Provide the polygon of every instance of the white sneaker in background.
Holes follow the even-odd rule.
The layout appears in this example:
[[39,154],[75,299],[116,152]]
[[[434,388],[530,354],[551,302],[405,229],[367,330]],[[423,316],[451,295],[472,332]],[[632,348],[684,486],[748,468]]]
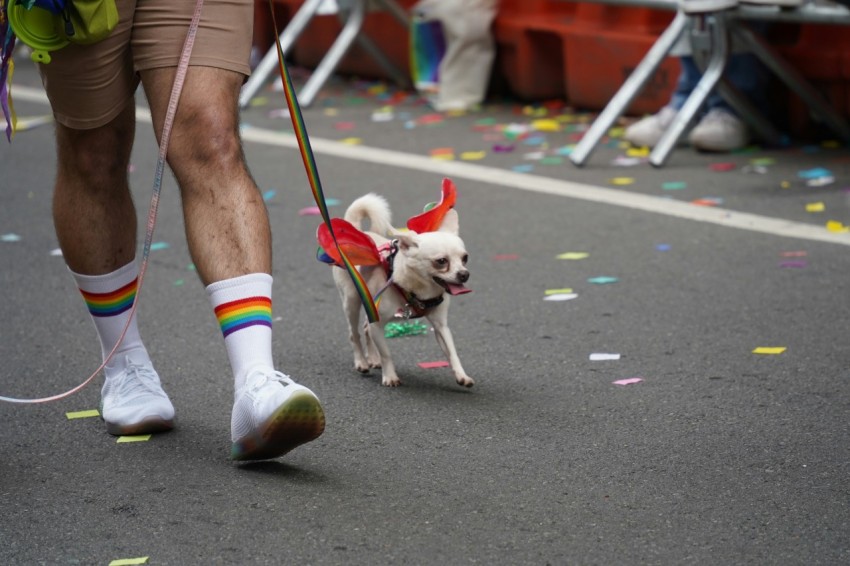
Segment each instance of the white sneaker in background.
[[171,430],[174,425],[174,409],[167,395],[161,386],[159,377],[149,360],[133,359],[133,353],[125,356],[126,367],[123,371],[106,379],[101,392],[101,403],[100,412],[110,434],[118,436],[156,433]]
[[743,148],[749,143],[750,139],[748,128],[742,120],[728,111],[720,109],[713,109],[708,112],[691,132],[688,137],[689,142],[695,149],[714,152],[728,152]]
[[654,147],[661,138],[676,116],[677,110],[669,106],[665,106],[660,111],[653,115],[648,116],[629,126],[625,131],[623,135],[623,139],[638,147]]
[[281,456],[300,445],[313,440],[323,433],[325,425],[325,416],[318,399],[309,389],[296,383],[283,373],[267,368],[258,368],[249,372],[244,386],[236,392],[231,421],[232,439],[231,456],[233,460],[263,460]]

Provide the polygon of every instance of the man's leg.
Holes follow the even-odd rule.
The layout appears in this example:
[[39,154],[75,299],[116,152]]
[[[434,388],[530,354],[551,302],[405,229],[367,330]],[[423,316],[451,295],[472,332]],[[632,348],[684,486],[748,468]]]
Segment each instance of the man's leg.
[[[324,428],[324,416],[317,398],[308,390],[274,369],[271,347],[271,232],[267,212],[260,192],[247,169],[238,132],[238,95],[244,77],[240,73],[209,67],[191,67],[188,71],[173,127],[168,153],[168,161],[180,185],[188,244],[200,278],[207,287],[224,339],[233,374],[236,397],[232,418],[232,454],[235,459],[260,459],[276,457],[319,436]],[[161,139],[162,129],[175,71],[172,67],[142,71],[142,80],[150,105],[157,138]]]
[[130,320],[137,285],[138,267],[135,261],[136,233],[136,216],[127,181],[127,168],[134,135],[134,106],[130,103],[119,115],[104,126],[86,130],[76,130],[57,123],[58,170],[53,203],[54,224],[61,249],[89,310],[100,340],[104,361],[126,329],[124,339],[105,370],[106,379],[102,392],[102,413],[110,433],[121,434],[156,432],[173,428],[174,409],[163,391],[138,332],[135,316]]

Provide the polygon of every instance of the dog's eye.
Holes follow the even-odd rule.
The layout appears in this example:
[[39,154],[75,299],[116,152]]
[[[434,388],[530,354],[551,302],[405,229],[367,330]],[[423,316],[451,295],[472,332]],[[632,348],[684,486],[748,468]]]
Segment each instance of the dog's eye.
[[462,258],[462,264],[465,265],[467,264],[468,258],[468,254],[465,254]]
[[434,261],[435,266],[440,267],[440,268],[445,267],[449,264],[449,260],[446,258],[439,258],[435,260]]

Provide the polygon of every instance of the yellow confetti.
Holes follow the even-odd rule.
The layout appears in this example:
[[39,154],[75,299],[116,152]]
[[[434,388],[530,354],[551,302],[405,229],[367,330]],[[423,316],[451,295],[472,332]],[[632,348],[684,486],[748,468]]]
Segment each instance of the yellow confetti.
[[457,109],[452,109],[454,110],[449,110],[446,112],[447,116],[452,117],[458,117],[465,116],[467,112],[465,111],[467,110]]
[[469,151],[461,153],[461,159],[470,161],[479,160],[483,159],[486,155],[485,151]]
[[807,203],[805,207],[806,211],[812,213],[825,211],[825,204],[822,202],[815,202],[811,203]]
[[589,257],[589,253],[583,252],[568,252],[557,255],[556,258],[562,260],[580,260]]
[[555,132],[559,131],[561,127],[559,123],[555,120],[551,119],[538,119],[533,121],[532,122],[532,126],[535,130],[540,131]]
[[780,187],[784,189],[787,189],[791,187],[791,183],[788,181],[784,180],[780,182]]
[[265,97],[260,96],[262,97],[256,97],[250,100],[249,105],[252,107],[257,107],[264,106],[268,104],[268,99],[269,98]]
[[650,154],[650,147],[632,147],[625,152],[628,157],[648,157]]
[[86,410],[66,413],[67,420],[96,417],[100,416],[99,410],[95,409],[90,410]]
[[341,143],[348,145],[358,145],[362,144],[362,139],[358,137],[351,137],[340,140]]
[[545,295],[549,296],[550,295],[567,294],[571,294],[574,290],[570,288],[564,288],[562,289],[551,289],[545,290]]
[[117,443],[145,442],[150,440],[152,436],[150,433],[145,435],[135,435],[121,436],[117,439]]
[[839,221],[831,220],[826,223],[826,228],[829,232],[840,233],[846,232],[850,232],[850,227],[844,225]]
[[143,564],[147,564],[149,557],[145,555],[144,557],[132,558],[119,559],[113,560],[109,563],[109,566],[131,566]]
[[454,154],[448,153],[444,153],[446,154],[432,154],[431,157],[433,160],[442,161],[447,161],[454,160],[455,157]]
[[787,347],[757,347],[751,352],[755,354],[772,355],[776,355],[781,354],[786,351]]
[[372,95],[377,95],[382,94],[387,91],[387,86],[384,84],[378,84],[368,88],[368,93]]
[[614,138],[620,138],[624,135],[625,129],[626,128],[620,127],[614,127],[610,129],[609,128],[608,135],[609,137]]
[[617,177],[610,179],[611,184],[619,186],[632,185],[635,181],[635,179],[630,177]]
[[339,110],[336,108],[327,108],[323,111],[325,116],[333,117],[337,116],[339,114]]

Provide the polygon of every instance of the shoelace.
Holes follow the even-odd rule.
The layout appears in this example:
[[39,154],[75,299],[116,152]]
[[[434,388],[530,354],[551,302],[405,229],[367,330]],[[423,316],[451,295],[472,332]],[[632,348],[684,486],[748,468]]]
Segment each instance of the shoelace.
[[269,382],[280,382],[284,388],[285,387],[293,383],[290,377],[279,371],[275,371],[271,374],[263,371],[254,371],[246,377],[246,383],[250,383],[253,376],[258,374],[263,378],[251,384],[251,392],[256,393]]
[[127,365],[124,372],[126,376],[119,382],[117,394],[122,400],[126,402],[148,393],[158,394],[160,389],[158,377],[151,367],[143,365],[134,364],[127,360]]

